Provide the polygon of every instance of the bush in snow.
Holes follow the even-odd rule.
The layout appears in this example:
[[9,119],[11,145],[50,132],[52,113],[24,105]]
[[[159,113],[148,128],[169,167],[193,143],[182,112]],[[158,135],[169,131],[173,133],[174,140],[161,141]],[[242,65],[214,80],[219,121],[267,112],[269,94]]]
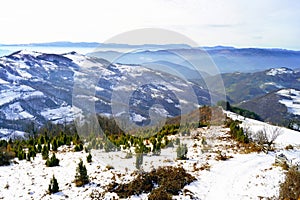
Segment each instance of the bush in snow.
[[49,151],[47,145],[44,145],[42,149],[42,156],[43,160],[47,160],[49,155]]
[[58,145],[58,143],[56,139],[54,138],[52,141],[51,146],[52,144],[52,149],[53,151],[57,151]]
[[75,146],[74,151],[77,152],[84,150],[83,149],[83,145],[81,144],[79,144]]
[[270,148],[273,144],[277,138],[278,136],[282,134],[282,131],[280,127],[272,127],[270,126],[266,127],[266,126],[261,130],[259,131],[255,134],[250,137],[256,142],[261,145],[265,145],[264,144],[268,145],[269,149],[267,150],[271,150]]
[[45,163],[47,167],[59,166],[59,159],[57,159],[55,155],[54,153],[50,159],[47,159],[46,163]]
[[51,194],[59,192],[59,188],[57,180],[54,175],[53,176],[50,182],[48,189],[48,193]]
[[151,193],[148,197],[150,199],[158,199],[158,200],[162,199],[166,200],[171,199],[172,195],[178,195],[184,186],[196,180],[193,176],[188,173],[181,167],[176,167],[169,166],[165,167],[160,167],[149,172],[142,172],[138,174],[136,178],[132,181],[126,184],[120,184],[114,183],[110,185],[108,191],[117,193],[120,198],[127,198],[133,195],[138,195],[144,193]]
[[182,160],[188,159],[186,157],[188,150],[187,145],[185,144],[180,144],[177,148],[176,150],[177,154],[177,159]]
[[1,147],[0,152],[0,166],[7,165],[11,164],[10,163],[10,160],[15,157],[15,156],[14,152],[7,151],[6,149],[2,149]]
[[87,170],[81,159],[80,161],[77,168],[76,169],[75,181],[74,181],[76,186],[79,187],[80,187],[88,183],[89,183],[89,178],[87,174]]
[[92,162],[92,156],[90,152],[87,157],[87,162],[90,163]]
[[136,164],[136,169],[140,169],[143,163],[143,153],[136,153],[136,162],[135,166]]

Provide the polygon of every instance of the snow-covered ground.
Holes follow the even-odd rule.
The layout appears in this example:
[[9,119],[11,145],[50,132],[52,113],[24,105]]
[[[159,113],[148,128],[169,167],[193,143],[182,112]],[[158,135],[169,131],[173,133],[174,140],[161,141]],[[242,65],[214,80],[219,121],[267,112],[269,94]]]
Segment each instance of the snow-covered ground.
[[24,138],[29,134],[27,133],[22,131],[18,131],[11,129],[0,128],[0,139],[3,140],[9,140],[10,138],[14,139],[19,138]]
[[247,118],[244,117],[231,112],[226,112],[227,116],[235,120],[238,119],[236,120],[242,121],[242,127],[245,129],[249,129],[250,132],[255,133],[261,130],[266,129],[270,131],[274,130],[277,128],[281,129],[280,130],[280,134],[275,141],[275,144],[278,146],[284,147],[290,144],[293,145],[300,147],[300,133],[299,131],[295,131],[284,127],[279,127],[275,126],[259,121]]
[[[280,182],[284,181],[284,172],[282,168],[274,166],[275,156],[280,153],[284,153],[293,163],[300,161],[300,132],[298,132],[283,128],[280,136],[276,139],[275,143],[276,151],[267,153],[256,153],[244,154],[240,152],[236,142],[232,140],[228,134],[229,129],[219,126],[213,126],[209,128],[200,128],[191,132],[191,137],[186,136],[181,138],[181,142],[188,144],[188,160],[176,160],[176,146],[172,148],[163,149],[160,156],[144,156],[143,169],[147,171],[162,165],[183,166],[186,170],[197,178],[197,180],[184,188],[184,193],[173,197],[176,199],[190,199],[187,192],[200,199],[259,199],[276,198],[278,195]],[[106,153],[100,150],[92,150],[93,162],[89,164],[86,160],[87,153],[83,152],[73,152],[67,147],[60,147],[59,151],[56,155],[60,162],[60,166],[49,168],[45,166],[45,161],[42,159],[40,153],[33,161],[20,161],[16,158],[14,163],[9,166],[0,167],[0,199],[90,199],[90,195],[93,190],[104,191],[106,186],[115,180],[118,182],[127,182],[133,179],[132,173],[135,169],[135,157],[126,159],[126,152],[114,152]],[[82,159],[87,168],[91,183],[82,187],[75,187],[74,180],[77,165],[80,159]],[[273,126],[260,122],[242,117],[232,113],[228,112],[226,114],[232,118],[241,120],[244,127],[250,127],[250,131],[257,131],[266,127],[273,127]],[[47,194],[48,185],[53,174],[57,178],[61,192],[51,195]],[[226,161],[217,160],[218,151],[231,157]],[[128,199],[147,199],[147,193],[139,196],[133,196]],[[111,199],[117,194],[111,193],[105,193],[106,199]],[[293,144],[294,150],[285,150],[284,147],[289,144]],[[115,168],[109,170],[105,167],[109,165]],[[203,138],[207,142],[203,145]],[[178,136],[173,136],[168,139],[175,138]]]
[[293,89],[283,89],[281,90],[276,93],[283,97],[283,99],[279,100],[279,103],[283,104],[288,108],[288,112],[293,114],[296,115],[300,115],[300,91]]

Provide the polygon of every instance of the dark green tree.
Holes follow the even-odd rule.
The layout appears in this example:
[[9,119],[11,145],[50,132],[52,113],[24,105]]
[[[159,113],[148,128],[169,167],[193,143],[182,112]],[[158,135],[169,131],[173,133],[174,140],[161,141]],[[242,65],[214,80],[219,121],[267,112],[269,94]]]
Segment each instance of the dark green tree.
[[37,152],[40,153],[41,153],[42,149],[42,147],[40,143],[38,143],[37,148]]
[[90,152],[87,157],[87,162],[90,163],[92,162],[92,156]]
[[81,144],[77,144],[74,149],[75,152],[78,152],[83,150],[83,145]]
[[136,153],[136,169],[140,169],[143,163],[143,153]]
[[51,178],[50,183],[48,189],[49,194],[53,194],[59,192],[59,188],[57,180],[53,174],[52,180]]
[[22,160],[26,158],[26,154],[22,148],[20,147],[19,147],[17,155],[19,160]]
[[45,138],[42,134],[39,139],[39,143],[41,144],[45,144]]
[[49,151],[48,150],[47,145],[44,145],[42,149],[42,156],[43,160],[47,160],[49,155]]
[[80,187],[88,183],[89,183],[89,178],[87,174],[87,170],[84,164],[83,163],[83,162],[80,158],[80,161],[76,169],[75,181],[75,185],[78,187]]
[[180,144],[177,148],[176,150],[177,154],[177,159],[182,160],[186,159],[186,154],[187,156],[188,149],[186,144]]
[[47,159],[46,163],[45,163],[47,167],[50,167],[59,166],[59,159],[57,159],[55,155],[54,153],[50,159]]
[[57,151],[58,145],[57,140],[55,138],[52,140],[52,144],[50,145],[52,145],[52,149],[53,151]]

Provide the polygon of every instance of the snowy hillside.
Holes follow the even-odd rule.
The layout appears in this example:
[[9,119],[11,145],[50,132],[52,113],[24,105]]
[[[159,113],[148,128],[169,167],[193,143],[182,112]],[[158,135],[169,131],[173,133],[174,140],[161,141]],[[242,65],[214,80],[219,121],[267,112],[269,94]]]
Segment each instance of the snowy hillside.
[[266,72],[266,75],[274,76],[284,74],[292,74],[295,72],[291,69],[286,68],[282,67],[284,68],[273,68]]
[[291,113],[295,115],[300,115],[300,91],[293,89],[283,89],[277,92],[277,94],[279,94],[282,98],[283,99],[279,100],[280,103],[285,105],[287,108],[289,113]]
[[62,54],[48,54],[23,50],[16,52],[8,56],[0,57],[0,126],[4,128],[9,129],[24,131],[32,121],[38,125],[42,125],[49,121],[56,123],[72,122],[77,117],[83,118],[88,113],[95,111],[99,114],[121,116],[125,108],[131,120],[138,125],[146,125],[150,123],[149,109],[156,104],[162,105],[162,107],[153,109],[154,113],[163,116],[176,116],[183,112],[187,113],[201,105],[206,104],[210,104],[210,95],[208,91],[192,83],[183,80],[177,77],[166,74],[137,65],[123,65],[121,64],[111,65],[107,60],[85,56],[74,52]]
[[[294,164],[300,162],[300,133],[283,128],[281,128],[281,135],[275,140],[275,151],[271,151],[267,153],[244,153],[243,148],[234,141],[228,133],[229,129],[219,126],[212,126],[209,128],[199,128],[191,132],[191,136],[173,136],[169,139],[180,137],[181,142],[188,144],[188,160],[176,160],[175,152],[176,146],[172,148],[162,149],[161,156],[144,156],[143,169],[148,171],[159,166],[182,166],[191,174],[196,177],[197,180],[184,187],[183,192],[173,197],[175,199],[206,199],[210,200],[219,199],[231,200],[252,199],[277,199],[279,191],[279,184],[285,179],[284,170],[280,167],[274,165],[276,155],[283,153]],[[1,187],[0,198],[7,199],[63,199],[67,198],[72,199],[91,199],[90,195],[96,191],[102,195],[101,199],[110,199],[117,198],[117,193],[111,193],[106,191],[107,186],[111,183],[127,183],[134,179],[134,166],[135,158],[125,158],[126,152],[112,152],[106,153],[102,150],[92,150],[93,162],[90,164],[86,162],[87,153],[81,152],[73,152],[71,148],[64,146],[59,148],[56,154],[60,161],[59,166],[50,168],[46,167],[40,155],[30,162],[15,159],[14,163],[9,166],[1,167],[0,182]],[[83,187],[75,187],[73,182],[75,174],[75,170],[80,158],[84,160],[91,182]],[[225,112],[230,118],[241,120],[244,128],[250,127],[249,131],[256,132],[261,129],[266,128],[277,128],[268,124],[242,117],[230,112]],[[51,195],[47,194],[48,185],[53,174],[55,174],[59,184],[60,192]],[[144,193],[140,195],[134,195],[127,199],[147,199],[147,194]],[[219,160],[218,156],[222,154],[229,158],[225,160]],[[284,146],[292,144],[294,148],[291,150],[286,150]],[[204,137],[206,142],[202,143]],[[106,167],[110,165],[115,168]]]

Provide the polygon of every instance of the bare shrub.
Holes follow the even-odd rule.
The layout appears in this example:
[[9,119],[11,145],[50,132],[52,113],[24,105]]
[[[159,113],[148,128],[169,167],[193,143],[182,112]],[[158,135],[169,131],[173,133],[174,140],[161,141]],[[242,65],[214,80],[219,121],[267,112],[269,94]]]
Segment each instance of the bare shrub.
[[268,145],[268,147],[272,147],[270,146],[273,145],[275,140],[279,137],[278,136],[282,134],[282,129],[280,127],[272,126],[264,126],[264,128],[260,130],[251,136],[253,141],[261,145]]
[[193,176],[188,173],[181,167],[174,167],[168,166],[166,167],[160,167],[149,172],[143,172],[139,173],[135,179],[131,182],[126,184],[120,184],[114,183],[109,186],[108,191],[117,193],[120,198],[127,198],[133,195],[138,195],[142,193],[149,193],[150,191],[149,199],[169,199],[174,195],[178,195],[180,190],[186,185],[196,180]]
[[218,151],[217,153],[217,157],[216,155],[215,160],[220,161],[220,160],[223,161],[227,160],[234,157],[230,156],[227,156],[225,152]]
[[288,150],[293,150],[295,148],[290,144],[286,146],[285,149]]

